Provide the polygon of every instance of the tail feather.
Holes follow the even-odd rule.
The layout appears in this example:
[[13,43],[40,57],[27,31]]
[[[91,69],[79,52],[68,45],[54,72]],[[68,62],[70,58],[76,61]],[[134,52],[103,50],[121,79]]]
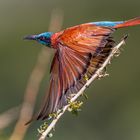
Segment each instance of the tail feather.
[[140,23],[140,17],[138,17],[133,19],[132,19],[124,22],[120,24],[118,24],[115,26],[113,27],[116,28],[121,28],[131,26],[139,25]]

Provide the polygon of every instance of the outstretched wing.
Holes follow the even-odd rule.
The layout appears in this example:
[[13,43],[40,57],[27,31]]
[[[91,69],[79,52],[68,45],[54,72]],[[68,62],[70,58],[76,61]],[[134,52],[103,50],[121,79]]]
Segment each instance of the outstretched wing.
[[50,113],[56,112],[60,108],[67,103],[67,98],[68,98],[72,95],[77,93],[83,86],[88,81],[86,80],[90,78],[102,64],[110,53],[112,46],[113,48],[114,42],[110,36],[110,34],[114,31],[112,28],[96,26],[92,24],[83,24],[83,25],[72,27],[65,30],[63,32],[57,39],[56,42],[57,46],[54,47],[58,49],[57,50],[53,60],[51,68],[51,72],[50,87],[48,96],[47,96],[43,105],[37,117],[37,119],[46,119]]

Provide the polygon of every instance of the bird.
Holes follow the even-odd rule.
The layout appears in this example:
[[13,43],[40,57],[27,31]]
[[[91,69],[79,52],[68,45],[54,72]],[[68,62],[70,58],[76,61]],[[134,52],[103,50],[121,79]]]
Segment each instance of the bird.
[[86,78],[90,79],[94,74],[101,66],[110,54],[112,49],[115,45],[115,41],[111,34],[118,29],[125,27],[139,25],[140,23],[140,16],[126,21],[107,21],[91,22],[82,24],[67,28],[61,31],[55,33],[51,32],[45,32],[40,34],[32,35],[28,35],[23,38],[29,40],[34,40],[43,45],[50,48],[56,50],[53,58],[50,70],[50,83],[47,95],[45,96],[44,101],[41,107],[39,112],[29,120],[26,124],[30,123],[34,120],[45,120],[49,118],[49,114],[55,113],[68,103],[68,99],[73,95],[77,93],[87,82]]

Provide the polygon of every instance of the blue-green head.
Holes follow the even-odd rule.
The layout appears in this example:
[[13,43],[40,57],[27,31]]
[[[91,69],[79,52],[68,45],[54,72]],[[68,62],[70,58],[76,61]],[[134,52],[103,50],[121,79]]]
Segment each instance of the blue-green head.
[[24,39],[29,40],[35,40],[41,44],[45,45],[46,46],[51,47],[51,37],[53,33],[51,32],[46,32],[36,35],[29,35],[24,37]]

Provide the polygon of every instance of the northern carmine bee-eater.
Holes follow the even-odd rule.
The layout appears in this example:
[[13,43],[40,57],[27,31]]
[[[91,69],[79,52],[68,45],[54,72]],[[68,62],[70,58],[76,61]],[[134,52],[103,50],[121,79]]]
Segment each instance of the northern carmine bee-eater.
[[48,118],[49,114],[53,113],[57,111],[67,104],[67,100],[70,95],[77,93],[85,84],[88,81],[85,79],[85,75],[90,79],[97,69],[101,67],[102,63],[106,60],[115,44],[115,42],[111,34],[119,28],[136,25],[140,24],[140,17],[139,17],[126,21],[120,21],[114,22],[108,21],[92,22],[83,24],[68,28],[62,31],[56,33],[48,32],[43,33],[36,35],[30,35],[25,37],[25,39],[30,40],[34,40],[46,46],[57,50],[53,59],[50,71],[51,74],[49,91],[44,101],[44,103],[40,111],[33,119],[38,120],[43,120]]

